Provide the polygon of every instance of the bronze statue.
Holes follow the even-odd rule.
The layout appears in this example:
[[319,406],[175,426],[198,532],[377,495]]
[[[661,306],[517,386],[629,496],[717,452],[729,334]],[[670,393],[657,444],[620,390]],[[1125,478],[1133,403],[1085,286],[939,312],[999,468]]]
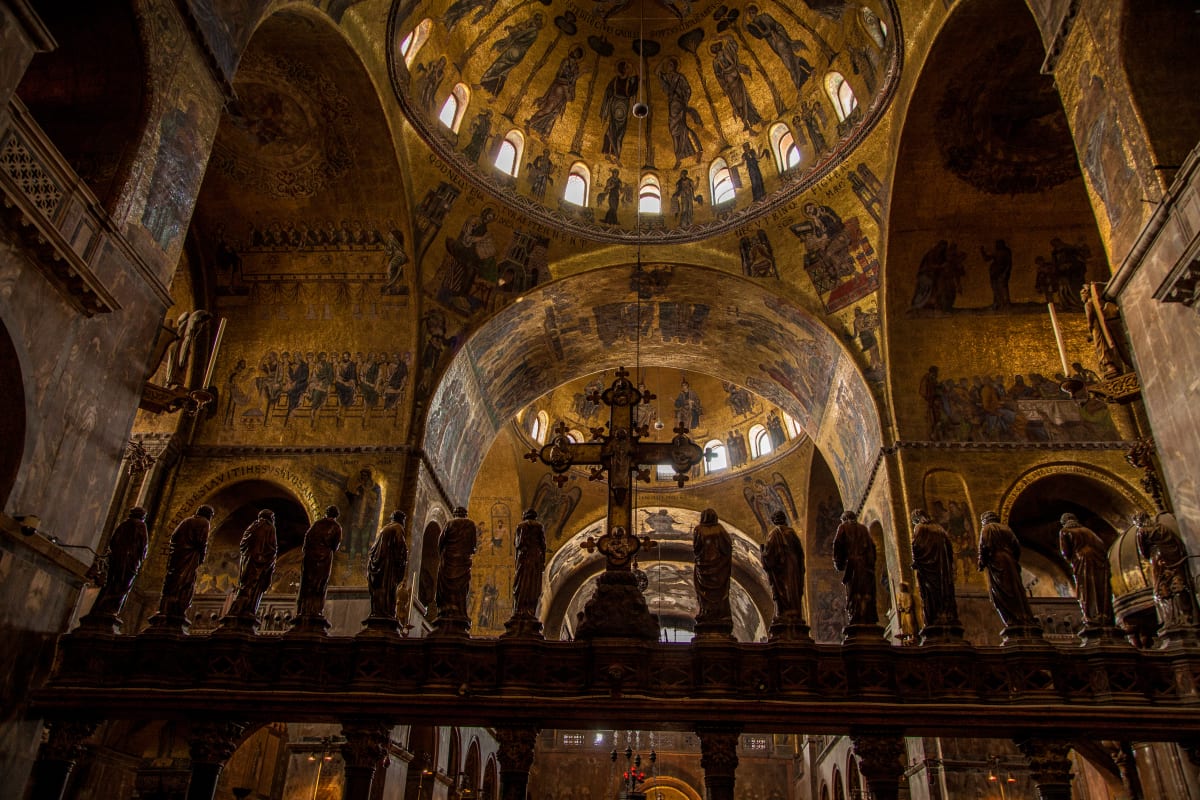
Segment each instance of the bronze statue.
[[1111,568],[1108,559],[1107,548],[1097,534],[1080,523],[1074,514],[1064,513],[1060,519],[1059,545],[1063,557],[1071,564],[1075,579],[1077,599],[1080,607],[1085,628],[1114,628],[1113,604],[1111,590]]
[[732,538],[726,529],[719,523],[717,513],[713,508],[707,508],[701,514],[700,523],[693,529],[693,549],[695,557],[693,576],[699,608],[696,618],[696,631],[699,636],[706,633],[730,635],[732,631],[732,616],[729,597],[732,565]]
[[789,525],[786,513],[778,509],[771,517],[773,526],[760,550],[762,565],[770,581],[775,607],[775,617],[770,626],[771,638],[795,638],[788,631],[796,632],[797,626],[804,626],[803,598],[805,585],[805,566],[803,545],[793,528]]
[[252,629],[257,626],[256,616],[262,596],[269,588],[274,572],[278,547],[274,523],[275,515],[270,509],[262,509],[257,518],[244,532],[239,544],[240,556],[240,576],[234,599],[221,627]]
[[842,581],[846,588],[846,612],[849,627],[878,625],[878,614],[876,604],[876,578],[875,574],[876,548],[868,528],[858,522],[856,513],[846,509],[841,516],[841,522],[833,539],[833,556],[835,568],[843,573]]
[[1021,637],[1040,633],[1040,629],[1032,610],[1022,580],[1019,560],[1021,548],[1019,541],[1011,528],[1002,524],[996,511],[988,511],[981,515],[981,529],[978,547],[978,570],[987,572],[991,600],[1006,627],[1005,636]]
[[370,618],[396,622],[396,594],[399,586],[405,581],[408,563],[408,551],[405,528],[406,514],[396,509],[391,516],[391,521],[380,530],[370,549],[367,571],[371,610]]
[[116,527],[109,540],[105,558],[107,568],[104,580],[89,614],[80,620],[83,627],[117,632],[122,623],[118,618],[147,553],[149,534],[145,523],[146,511],[140,507],[132,507],[127,519]]
[[923,509],[915,509],[911,516],[913,534],[911,543],[912,565],[918,579],[922,610],[922,635],[924,639],[936,638],[948,634],[955,638],[961,638],[962,628],[958,615],[954,582],[954,553],[949,535],[942,526],[932,521]]
[[174,629],[182,633],[188,626],[186,615],[193,597],[198,568],[205,559],[211,522],[215,511],[210,505],[201,505],[194,515],[182,521],[171,535],[167,565],[157,614],[150,619],[151,628]]
[[453,509],[453,518],[442,532],[438,543],[440,559],[435,600],[439,612],[434,624],[435,633],[451,633],[466,634],[471,625],[467,614],[467,596],[470,586],[472,558],[477,546],[477,529],[475,523],[467,518],[467,510],[460,506]]
[[522,521],[515,531],[516,565],[513,587],[514,610],[511,619],[505,624],[506,636],[527,635],[540,635],[542,626],[537,617],[537,607],[541,595],[547,548],[544,526],[537,520],[537,512],[531,508],[524,512]]
[[338,507],[330,505],[326,510],[324,518],[315,522],[306,532],[303,542],[303,556],[300,585],[297,600],[297,609],[293,629],[298,630],[323,632],[330,626],[324,615],[324,608],[328,584],[331,574],[334,555],[339,548],[342,540],[342,526],[336,521],[340,514]]
[[1186,628],[1192,628],[1200,624],[1200,610],[1197,605],[1192,578],[1188,566],[1188,554],[1174,516],[1166,512],[1159,513],[1153,521],[1146,512],[1140,512],[1132,519],[1137,527],[1136,541],[1139,553],[1150,562],[1154,586],[1154,594],[1161,619],[1160,634],[1166,634]]

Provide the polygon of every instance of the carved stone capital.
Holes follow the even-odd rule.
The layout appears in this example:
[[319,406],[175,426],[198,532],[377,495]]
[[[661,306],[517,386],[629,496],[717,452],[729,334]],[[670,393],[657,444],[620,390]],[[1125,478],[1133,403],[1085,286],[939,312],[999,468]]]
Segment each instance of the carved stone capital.
[[347,720],[342,723],[342,734],[346,741],[341,746],[341,753],[347,767],[355,767],[374,770],[383,760],[387,754],[390,734],[392,727],[389,723],[377,720]]
[[46,741],[42,744],[39,754],[40,759],[62,761],[76,761],[83,753],[83,742],[94,733],[98,725],[96,720],[59,720],[46,723],[48,733]]
[[705,773],[706,781],[714,777],[733,777],[739,762],[737,747],[740,732],[738,728],[722,727],[699,727],[696,731],[701,741],[701,766]]
[[904,758],[906,754],[905,739],[899,732],[887,731],[873,732],[872,731],[852,732],[850,738],[853,745],[853,750],[859,761],[859,768],[873,795],[879,800],[887,800],[898,797],[900,779],[905,769]]
[[1029,762],[1033,779],[1042,800],[1070,800],[1072,773],[1069,758],[1070,744],[1068,740],[1040,737],[1014,738],[1016,745]]
[[517,728],[496,728],[496,735],[499,746],[497,754],[502,772],[521,772],[528,773],[532,766],[534,759],[534,752],[538,730],[531,727],[521,727]]
[[220,722],[201,722],[194,725],[188,740],[191,759],[194,764],[213,764],[224,765],[238,747],[248,727],[248,723],[222,721]]

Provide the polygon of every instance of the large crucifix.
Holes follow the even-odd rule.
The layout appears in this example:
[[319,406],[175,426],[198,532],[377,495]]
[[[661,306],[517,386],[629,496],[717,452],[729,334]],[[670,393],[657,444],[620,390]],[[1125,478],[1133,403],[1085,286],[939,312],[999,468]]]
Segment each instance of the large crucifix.
[[607,433],[603,427],[589,429],[594,440],[586,443],[572,442],[562,421],[555,426],[551,440],[544,446],[525,455],[527,459],[550,466],[560,487],[566,482],[568,470],[574,466],[590,466],[590,481],[609,480],[607,528],[598,540],[590,537],[582,546],[589,551],[597,549],[606,556],[606,569],[595,594],[584,609],[584,617],[576,633],[577,639],[598,636],[627,636],[658,639],[658,626],[649,613],[631,570],[637,551],[653,544],[648,537],[633,534],[633,480],[651,481],[651,465],[669,464],[675,471],[674,478],[682,489],[691,468],[704,458],[704,451],[688,437],[688,429],[680,423],[674,430],[675,436],[670,443],[640,441],[649,435],[648,426],[636,423],[636,406],[650,403],[656,396],[637,388],[629,379],[629,372],[620,366],[610,388],[587,396],[592,403],[603,403],[611,408]]

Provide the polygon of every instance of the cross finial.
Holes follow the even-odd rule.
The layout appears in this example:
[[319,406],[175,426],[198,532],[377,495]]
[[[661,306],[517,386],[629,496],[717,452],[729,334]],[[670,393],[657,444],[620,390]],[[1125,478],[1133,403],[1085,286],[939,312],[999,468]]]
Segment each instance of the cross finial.
[[620,366],[617,370],[615,374],[617,378],[627,378],[630,374],[624,366]]
[[691,431],[683,423],[682,421],[679,421],[677,425],[672,431],[679,436],[685,436]]

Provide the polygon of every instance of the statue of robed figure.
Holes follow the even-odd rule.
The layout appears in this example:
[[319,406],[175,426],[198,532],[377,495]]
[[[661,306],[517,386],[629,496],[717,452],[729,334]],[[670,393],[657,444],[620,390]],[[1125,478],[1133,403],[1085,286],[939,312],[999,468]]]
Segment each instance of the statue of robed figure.
[[401,633],[397,617],[397,591],[406,578],[409,554],[405,529],[406,513],[400,510],[394,510],[389,523],[381,528],[370,548],[367,566],[367,578],[371,612],[365,621],[363,634],[395,635]]

